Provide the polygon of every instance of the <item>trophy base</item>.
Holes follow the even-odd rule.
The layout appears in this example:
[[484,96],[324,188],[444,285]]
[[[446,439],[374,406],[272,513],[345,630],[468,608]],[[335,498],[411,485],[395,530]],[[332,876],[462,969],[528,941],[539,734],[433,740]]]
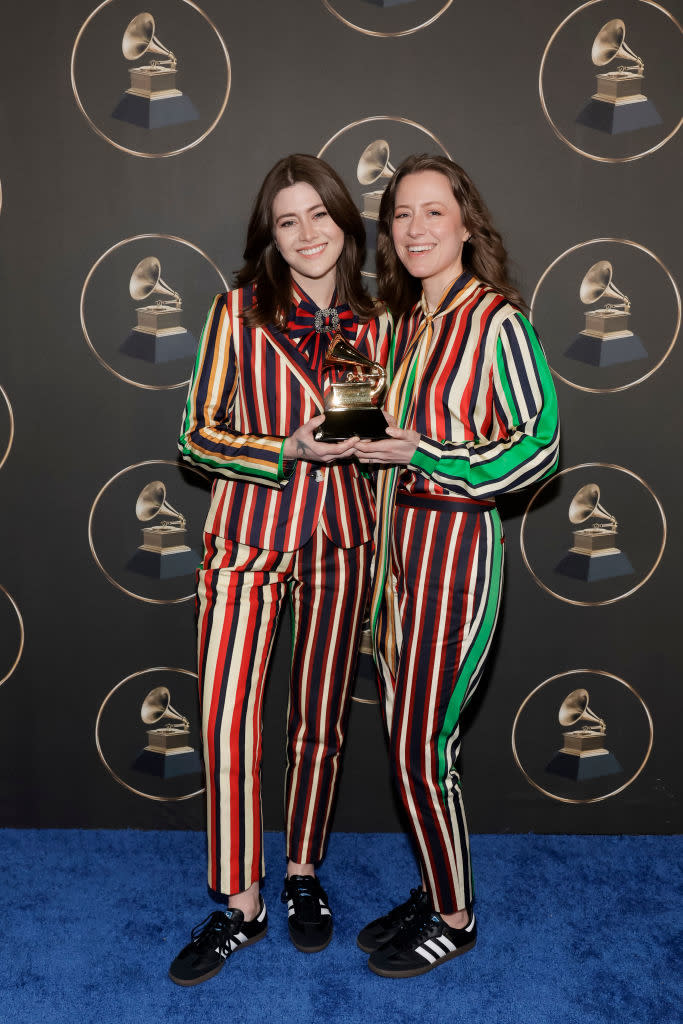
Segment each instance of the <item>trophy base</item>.
[[584,582],[593,582],[610,579],[633,574],[634,570],[627,556],[621,550],[593,556],[576,552],[570,550],[555,568],[555,572]]
[[558,751],[546,768],[546,772],[559,775],[574,781],[584,781],[619,773],[623,770],[613,753],[605,751],[579,756],[568,754],[562,751]]
[[647,358],[648,354],[641,340],[637,335],[630,333],[625,336],[609,338],[599,338],[583,332],[577,335],[565,353],[567,358],[600,368]]
[[642,95],[620,103],[615,103],[593,98],[589,101],[576,118],[576,122],[598,131],[613,135],[662,124],[662,120],[653,103]]
[[387,437],[386,430],[387,423],[383,413],[378,407],[361,409],[330,410],[326,412],[324,421],[314,434],[315,440],[327,443],[332,443],[346,440],[351,437],[357,436],[364,440],[379,440]]
[[183,328],[179,328],[169,332],[156,334],[134,329],[120,346],[120,351],[133,358],[155,364],[159,364],[178,360],[195,354],[197,346],[197,341],[192,333]]
[[202,764],[198,752],[190,747],[171,753],[151,750],[144,748],[137,757],[132,766],[136,771],[162,778],[167,779],[198,773],[202,771]]
[[154,97],[144,96],[129,92],[124,93],[111,115],[113,118],[150,130],[193,121],[200,117],[190,98],[176,90],[177,94]]
[[152,551],[140,546],[126,565],[127,570],[155,579],[165,580],[182,576],[193,574],[199,565],[201,560],[198,554],[186,545],[176,550]]

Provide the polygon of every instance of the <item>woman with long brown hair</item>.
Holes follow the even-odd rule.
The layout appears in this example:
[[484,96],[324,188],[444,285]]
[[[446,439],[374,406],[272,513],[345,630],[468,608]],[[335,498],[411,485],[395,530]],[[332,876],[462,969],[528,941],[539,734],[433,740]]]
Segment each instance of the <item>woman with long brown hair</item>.
[[287,867],[282,899],[287,905],[290,937],[299,951],[317,952],[331,941],[332,919],[327,897],[314,872],[323,856],[337,781],[352,676],[368,588],[373,512],[371,487],[351,458],[354,440],[323,444],[314,438],[331,378],[323,363],[332,331],[372,359],[387,353],[390,321],[363,289],[361,271],[366,241],[361,216],[333,168],[315,157],[297,154],[279,161],[266,176],[256,199],[248,228],[243,267],[236,276],[236,289],[215,297],[204,328],[187,400],[179,445],[182,456],[214,474],[211,503],[205,527],[203,561],[198,573],[198,665],[206,778],[209,886],[229,907],[209,914],[171,965],[170,976],[179,985],[194,985],[216,975],[232,951],[262,939],[268,921],[258,882],[264,873],[260,784],[262,698],[279,618],[286,602],[291,610],[291,656],[285,797]]
[[357,937],[373,971],[388,978],[418,975],[473,948],[476,938],[469,845],[458,767],[460,714],[480,680],[497,619],[503,580],[503,536],[495,496],[541,480],[556,469],[559,435],[556,398],[548,366],[532,326],[522,313],[523,299],[508,279],[505,249],[475,186],[464,170],[443,156],[411,156],[400,165],[381,200],[378,230],[378,292],[398,321],[388,367],[390,386],[384,409],[390,422],[387,440],[355,443],[359,459],[378,466],[376,545],[371,619],[395,784],[411,827],[423,880],[406,901],[364,928]]

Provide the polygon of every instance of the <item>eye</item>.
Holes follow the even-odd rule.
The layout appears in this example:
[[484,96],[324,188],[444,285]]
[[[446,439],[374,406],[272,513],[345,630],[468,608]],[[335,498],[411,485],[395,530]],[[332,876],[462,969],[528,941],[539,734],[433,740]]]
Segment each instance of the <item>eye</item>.
[[441,211],[437,210],[432,210],[428,211],[428,216],[433,216],[438,217],[442,216],[442,215]]
[[324,218],[328,216],[329,216],[328,211],[326,210],[322,210],[314,214],[314,219]]
[[395,220],[407,217],[408,216],[407,212],[403,211],[399,212],[395,212],[394,217]]
[[287,228],[293,226],[295,222],[294,219],[287,219],[279,222],[278,227],[282,229]]

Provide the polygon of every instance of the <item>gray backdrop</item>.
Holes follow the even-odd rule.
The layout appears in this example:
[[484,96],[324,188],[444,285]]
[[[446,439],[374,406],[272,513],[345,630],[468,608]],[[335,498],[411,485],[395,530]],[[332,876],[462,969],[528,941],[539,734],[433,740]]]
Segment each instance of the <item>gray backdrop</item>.
[[[432,17],[444,3],[415,0],[384,6],[359,0],[239,3],[208,0],[201,6],[228,48],[232,75],[227,105],[215,128],[194,146],[219,112],[226,90],[226,64],[216,33],[198,11],[181,0],[154,0],[157,35],[178,57],[178,83],[200,114],[197,121],[149,131],[110,117],[129,81],[120,38],[139,5],[115,0],[94,15],[91,0],[38,0],[30,9],[16,4],[3,14],[0,249],[4,332],[0,361],[0,437],[2,528],[0,544],[0,824],[7,826],[196,828],[204,821],[198,772],[164,780],[134,766],[147,737],[138,710],[148,690],[163,684],[192,727],[187,745],[197,748],[192,577],[157,580],[128,566],[140,539],[134,499],[144,484],[159,479],[188,522],[188,548],[197,552],[208,496],[206,481],[173,465],[190,358],[158,366],[126,355],[120,348],[136,319],[127,279],[140,258],[158,257],[164,279],[183,296],[183,324],[197,339],[209,301],[239,266],[248,211],[264,173],[282,154],[325,151],[363,204],[354,164],[369,141],[386,139],[394,163],[413,150],[448,151],[476,180],[512,255],[519,283],[529,300],[544,272],[533,314],[557,378],[563,433],[561,477],[546,489],[501,500],[507,540],[505,609],[487,677],[468,716],[462,767],[473,831],[671,832],[680,826],[680,647],[679,634],[681,353],[676,334],[680,134],[661,144],[678,125],[675,67],[680,67],[680,37],[674,21],[657,7],[634,0],[586,5],[547,43],[574,8],[567,1],[452,3],[432,24],[402,36],[371,35],[344,24],[328,7],[370,32],[403,32]],[[339,830],[393,830],[400,827],[391,796],[381,724],[367,660],[357,684],[335,826]],[[663,123],[612,135],[575,124],[596,86],[590,45],[601,25],[623,18],[630,46],[646,63],[645,91]],[[612,262],[615,283],[632,301],[631,327],[647,351],[640,361],[598,369],[568,358],[565,351],[584,323],[578,289],[583,274],[599,259]],[[567,509],[575,491],[590,482],[600,485],[603,505],[619,520],[619,546],[631,562],[630,575],[596,583],[572,580],[556,570],[572,541]],[[595,781],[574,781],[545,770],[563,741],[556,713],[564,697],[581,686],[590,692],[590,708],[607,723],[607,746],[618,766]],[[280,828],[289,630],[283,625],[267,695],[264,776],[265,827]],[[73,68],[76,88],[91,125],[77,105],[70,77],[72,50],[82,28]],[[538,93],[541,60],[548,118]],[[126,151],[182,153],[150,159]]]

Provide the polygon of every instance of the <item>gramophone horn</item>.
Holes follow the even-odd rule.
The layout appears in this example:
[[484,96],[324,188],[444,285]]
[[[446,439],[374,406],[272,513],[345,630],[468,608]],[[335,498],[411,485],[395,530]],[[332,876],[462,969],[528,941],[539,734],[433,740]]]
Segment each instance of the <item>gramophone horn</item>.
[[332,339],[325,355],[324,366],[329,367],[334,366],[350,368],[359,367],[367,371],[367,379],[372,378],[375,382],[369,396],[370,400],[376,399],[383,392],[386,379],[386,372],[381,365],[372,361],[343,338],[338,332]]
[[626,306],[630,307],[629,299],[612,281],[613,271],[612,264],[606,260],[601,260],[592,265],[586,273],[581,283],[580,290],[580,299],[585,304],[591,304],[603,298],[612,298],[619,299],[624,302]]
[[136,266],[131,276],[129,287],[130,294],[134,301],[143,301],[153,295],[159,295],[172,298],[180,303],[180,295],[161,279],[161,268],[160,261],[155,257],[148,257],[141,260]]
[[600,726],[602,732],[606,731],[606,723],[588,708],[589,695],[588,691],[582,688],[571,692],[561,704],[558,715],[559,722],[564,727],[572,726],[582,722],[591,722]]
[[375,140],[365,148],[359,160],[357,168],[357,179],[361,185],[371,185],[383,178],[390,178],[395,172],[395,168],[389,161],[390,148],[387,140]]
[[141,708],[141,719],[145,725],[153,725],[163,719],[178,721],[189,727],[189,720],[173,708],[170,703],[170,692],[167,687],[159,686],[151,690],[144,699]]
[[576,525],[583,523],[594,517],[609,520],[613,527],[617,526],[616,518],[612,515],[599,503],[600,491],[598,485],[590,483],[578,490],[570,503],[569,512],[570,522]]
[[155,19],[150,13],[144,12],[131,19],[124,33],[122,43],[123,56],[130,61],[136,60],[146,53],[165,55],[175,62],[174,54],[155,36]]
[[177,518],[185,526],[185,518],[166,501],[166,487],[162,481],[152,481],[141,490],[136,502],[136,517],[143,522],[148,522],[161,512]]
[[625,23],[620,19],[614,19],[604,24],[596,36],[592,46],[591,55],[593,63],[597,66],[604,66],[617,56],[634,61],[642,68],[644,66],[642,61],[625,43]]

